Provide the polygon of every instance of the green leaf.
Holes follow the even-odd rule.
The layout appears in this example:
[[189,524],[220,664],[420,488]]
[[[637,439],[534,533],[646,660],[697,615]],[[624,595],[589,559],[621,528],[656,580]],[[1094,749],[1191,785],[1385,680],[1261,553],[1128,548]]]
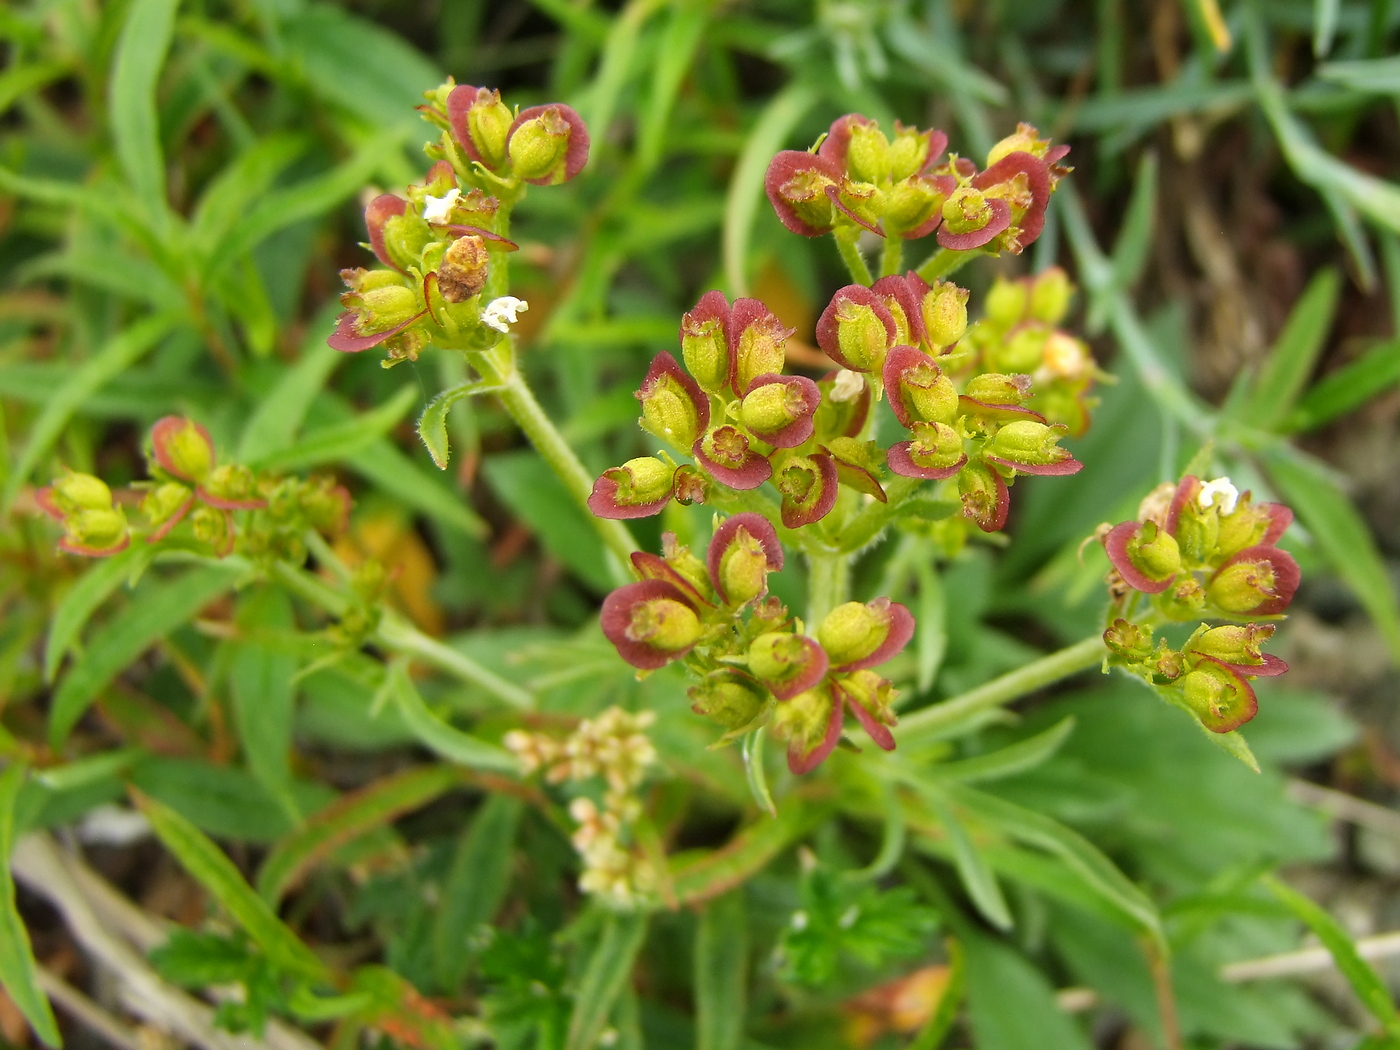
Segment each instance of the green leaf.
[[59,748],[75,724],[102,690],[124,669],[153,644],[193,617],[207,604],[232,586],[241,569],[221,565],[196,569],[172,580],[149,583],[138,590],[123,614],[97,632],[83,656],[72,665],[55,692],[50,713],[50,743]]
[[268,454],[247,464],[257,469],[281,472],[304,470],[309,467],[348,459],[361,452],[383,436],[397,424],[419,398],[420,392],[415,386],[404,386],[393,398],[374,409],[350,419],[323,427],[301,437],[292,447]]
[[74,647],[83,628],[92,614],[122,583],[138,577],[149,563],[153,550],[148,544],[137,542],[118,554],[95,563],[63,596],[53,613],[45,646],[44,679],[51,682],[65,654]]
[[1400,609],[1385,566],[1365,521],[1323,465],[1305,454],[1283,445],[1266,454],[1266,461],[1271,479],[1311,534],[1314,542],[1333,570],[1346,582],[1376,623],[1396,659],[1400,659]]
[[438,469],[446,470],[449,458],[449,443],[447,431],[447,420],[449,411],[456,402],[464,397],[488,392],[496,387],[475,380],[441,392],[428,404],[420,417],[417,427],[418,434]]
[[133,789],[134,800],[150,821],[155,833],[191,876],[198,881],[279,968],[318,979],[326,974],[326,967],[298,936],[280,920],[264,900],[251,889],[233,863],[216,844],[176,811],[154,799]]
[[1115,287],[1125,290],[1130,289],[1140,276],[1153,243],[1157,197],[1158,165],[1155,153],[1149,151],[1144,154],[1139,164],[1132,195],[1119,233],[1112,251],[1112,274]]
[[110,100],[109,119],[117,155],[126,177],[144,203],[150,216],[158,221],[166,212],[164,159],[161,148],[156,89],[172,41],[175,15],[180,0],[132,0],[117,44],[109,88]]
[[1249,395],[1243,414],[1247,422],[1266,429],[1273,429],[1292,409],[1314,368],[1332,324],[1340,294],[1341,278],[1336,268],[1327,268],[1317,273],[1291,312],[1283,330],[1266,359]]
[[1319,59],[1324,58],[1331,50],[1341,8],[1341,0],[1314,0],[1314,16],[1313,55]]
[[933,685],[942,666],[948,643],[946,596],[931,552],[928,557],[918,557],[913,566],[918,583],[918,616],[916,622],[916,663],[917,669],[916,686],[918,693],[926,693]]
[[201,196],[191,220],[190,241],[199,251],[214,250],[243,220],[251,207],[267,194],[279,174],[309,148],[310,140],[303,135],[280,133],[261,139],[222,169]]
[[1388,95],[1400,93],[1400,55],[1383,58],[1321,63],[1315,71],[1319,78],[1357,91]]
[[423,514],[433,522],[477,539],[484,537],[488,531],[487,525],[470,507],[461,493],[454,491],[407,456],[388,440],[378,440],[349,457],[345,465],[372,483],[386,496],[399,500]]
[[1389,340],[1373,346],[1358,359],[1323,377],[1302,396],[1293,410],[1282,422],[1279,429],[1289,432],[1309,431],[1321,426],[1351,411],[1372,398],[1400,384],[1400,340]]
[[1265,885],[1301,920],[1310,928],[1331,954],[1337,966],[1363,1004],[1393,1039],[1400,1039],[1400,1017],[1385,981],[1361,956],[1345,929],[1320,906],[1274,876],[1268,875],[1263,878]]
[[3,503],[6,508],[11,504],[18,489],[65,428],[76,409],[114,376],[128,369],[168,333],[178,320],[174,313],[163,312],[142,319],[109,340],[98,352],[78,366],[53,393],[30,428],[27,444],[11,469],[4,491]]
[[971,839],[948,799],[942,792],[922,787],[920,794],[937,816],[945,831],[959,877],[970,898],[980,913],[999,929],[1008,930],[1013,924],[1009,909],[995,875]]
[[602,933],[584,969],[574,996],[574,1004],[563,1050],[594,1050],[614,1006],[631,973],[636,956],[642,945],[647,927],[648,916],[642,912],[609,913],[604,920]]
[[765,866],[780,852],[827,818],[829,810],[824,807],[802,803],[798,798],[787,798],[775,817],[764,816],[739,832],[721,849],[688,851],[670,857],[670,878],[672,891],[679,904],[698,904],[727,892],[740,885]]
[[1090,1050],[1090,1043],[1072,1019],[1057,1005],[1053,989],[1041,972],[1011,947],[968,928],[963,937],[968,987],[969,1014],[975,1044],[978,1050]]
[[16,800],[25,781],[26,767],[13,761],[0,775],[0,981],[11,1000],[44,1043],[52,1047],[61,1047],[62,1040],[51,1008],[39,984],[37,967],[26,927],[17,909],[10,859],[14,846]]
[[[223,839],[259,844],[274,842],[291,831],[294,826],[286,811],[248,771],[240,768],[211,765],[205,761],[152,756],[139,761],[131,771],[130,781],[143,792],[172,807],[205,832]],[[314,781],[297,781],[292,785],[298,808],[301,812],[314,812],[333,802],[337,795],[332,789]]]
[[339,311],[334,304],[324,309],[310,325],[297,362],[283,372],[275,387],[259,399],[256,408],[241,432],[237,457],[239,462],[250,463],[285,451],[290,447],[315,397],[322,389],[338,365],[346,360],[346,356],[325,344]]
[[256,778],[278,800],[294,824],[302,818],[292,793],[290,760],[296,691],[295,676],[299,663],[298,654],[286,644],[294,637],[295,623],[291,602],[284,590],[266,585],[251,589],[240,596],[236,616],[240,637],[227,643],[229,684],[234,720],[246,762]]
[[1075,720],[1071,715],[1050,728],[1026,739],[989,753],[966,759],[941,764],[930,768],[927,774],[934,779],[970,783],[1007,777],[1036,767],[1056,753],[1074,730]]
[[434,966],[440,986],[447,989],[456,989],[465,978],[472,958],[470,942],[475,931],[493,921],[506,896],[515,859],[514,845],[523,807],[520,799],[506,794],[490,794],[473,818],[469,831],[461,840],[443,888],[443,903],[433,930],[433,950]]
[[517,774],[520,766],[513,755],[501,748],[489,744],[448,724],[429,709],[401,663],[395,663],[388,668],[386,685],[407,726],[421,744],[440,756],[465,767],[486,772]]
[[694,962],[695,972],[696,1050],[740,1050],[744,1039],[748,960],[748,924],[743,888],[713,899],[701,911],[696,934]]
[[409,769],[383,778],[337,800],[308,819],[306,823],[278,843],[262,864],[256,879],[257,890],[263,899],[273,906],[312,869],[336,849],[390,823],[401,815],[419,809],[462,782],[460,773],[450,767],[437,765]]

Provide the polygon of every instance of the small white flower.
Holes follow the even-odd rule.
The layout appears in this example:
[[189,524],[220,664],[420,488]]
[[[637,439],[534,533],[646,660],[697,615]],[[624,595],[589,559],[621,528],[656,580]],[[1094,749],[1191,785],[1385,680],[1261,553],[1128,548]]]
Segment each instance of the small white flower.
[[517,313],[528,310],[528,302],[512,296],[504,296],[490,302],[481,312],[480,319],[482,323],[504,334],[509,331],[509,325],[517,322]]
[[426,222],[432,224],[445,224],[461,195],[459,189],[454,187],[441,197],[427,196],[424,201],[423,212],[423,217]]
[[790,921],[791,927],[796,931],[801,931],[805,930],[809,923],[809,918],[807,914],[804,910],[798,910],[793,912]]
[[1235,510],[1239,496],[1238,491],[1228,477],[1221,477],[1205,483],[1198,494],[1198,502],[1202,508],[1208,508],[1215,504],[1218,497],[1220,513],[1228,515]]
[[842,368],[836,375],[831,392],[831,399],[838,402],[852,401],[859,396],[865,385],[864,377],[859,373]]

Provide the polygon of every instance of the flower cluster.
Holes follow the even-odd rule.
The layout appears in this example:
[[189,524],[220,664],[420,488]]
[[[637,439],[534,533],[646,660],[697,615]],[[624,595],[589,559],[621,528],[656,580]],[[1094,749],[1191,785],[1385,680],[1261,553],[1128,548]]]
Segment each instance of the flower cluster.
[[[345,530],[350,508],[350,493],[327,477],[285,478],[256,473],[241,464],[217,464],[214,445],[205,427],[181,417],[166,416],[153,425],[148,450],[149,481],[134,485],[147,543],[190,548],[223,557],[237,550],[250,557],[278,557],[299,562],[306,556],[302,536],[308,527],[331,536]],[[49,486],[35,491],[37,505],[65,527],[59,549],[86,556],[108,556],[127,548],[133,531],[107,484],[92,475],[68,472]],[[244,512],[242,528],[235,520],[235,512]]]
[[[1137,520],[1100,528],[1099,535],[1112,565],[1109,582],[1114,601],[1104,638],[1112,664],[1123,666],[1157,686],[1170,699],[1192,712],[1206,728],[1221,734],[1245,724],[1257,712],[1257,699],[1249,683],[1254,677],[1279,675],[1287,669],[1285,662],[1259,649],[1275,630],[1270,620],[1281,618],[1297,589],[1300,571],[1293,557],[1275,545],[1293,519],[1292,511],[1278,503],[1253,503],[1249,492],[1239,493],[1227,477],[1205,482],[1189,474],[1176,485],[1162,485],[1144,501]],[[1159,640],[1153,648],[1152,622],[1180,622],[1199,618],[1237,622],[1214,626],[1203,623],[1178,650]]]
[[850,238],[864,229],[879,235],[915,239],[937,232],[937,242],[947,250],[1018,253],[1040,235],[1049,198],[1059,178],[1070,170],[1059,164],[1069,147],[1052,145],[1027,123],[992,148],[983,171],[967,158],[951,155],[942,159],[949,139],[941,130],[920,131],[897,123],[892,141],[866,116],[850,114],[838,118],[813,152],[781,151],[770,162],[765,181],[766,192],[781,221],[791,231],[810,238],[830,232]]
[[839,740],[847,710],[857,719],[877,745],[889,751],[896,746],[889,727],[895,724],[893,685],[871,669],[894,657],[911,639],[915,622],[906,607],[885,598],[840,604],[824,618],[812,637],[776,598],[767,596],[767,574],[782,568],[784,556],[773,525],[759,514],[741,513],[726,519],[715,532],[704,563],[667,533],[663,556],[638,551],[631,560],[640,580],[614,590],[603,603],[601,629],[627,662],[646,672],[681,659],[700,682],[689,690],[694,710],[722,724],[729,739],[767,723],[788,743],[788,764],[793,773],[806,773],[823,761]]
[[328,342],[334,349],[356,353],[382,344],[387,352],[385,367],[415,358],[427,344],[463,350],[488,350],[528,304],[508,294],[486,299],[493,254],[517,249],[504,234],[510,207],[522,191],[522,183],[553,185],[575,177],[587,161],[590,136],[577,112],[560,103],[512,111],[494,90],[448,83],[428,95],[429,104],[420,108],[427,119],[442,128],[441,141],[429,150],[437,159],[422,182],[408,187],[405,197],[388,193],[375,197],[364,211],[370,247],[384,269],[345,269],[341,275],[348,289],[341,301],[346,308]]
[[528,775],[543,769],[547,782],[584,781],[601,776],[605,783],[601,806],[588,796],[572,799],[568,810],[578,826],[571,840],[584,862],[579,889],[603,898],[620,907],[631,907],[650,896],[656,878],[650,862],[638,847],[633,827],[643,812],[638,792],[657,755],[645,731],[655,720],[654,712],[631,713],[613,706],[595,718],[582,721],[574,732],[561,741],[544,734],[515,730],[505,734],[504,745],[516,755]]

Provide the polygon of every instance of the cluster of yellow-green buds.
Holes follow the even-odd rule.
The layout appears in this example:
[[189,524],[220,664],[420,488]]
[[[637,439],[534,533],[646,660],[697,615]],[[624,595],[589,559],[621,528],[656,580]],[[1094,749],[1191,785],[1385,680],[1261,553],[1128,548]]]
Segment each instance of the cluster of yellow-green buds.
[[879,747],[893,749],[894,686],[873,670],[900,652],[913,635],[914,619],[904,606],[881,597],[866,603],[846,602],[828,613],[812,635],[776,598],[768,595],[767,575],[782,568],[784,555],[773,525],[759,514],[741,513],[725,519],[716,529],[703,562],[667,533],[662,556],[639,551],[631,557],[638,581],[616,589],[603,603],[601,629],[625,660],[645,673],[680,659],[699,682],[689,690],[695,711],[719,722],[728,741],[767,723],[788,745],[788,764],[794,773],[806,773],[821,763],[840,740],[846,712],[852,714]]
[[[1258,702],[1250,682],[1254,677],[1279,675],[1288,669],[1285,662],[1260,650],[1290,603],[1300,582],[1297,562],[1276,544],[1293,519],[1292,511],[1281,503],[1253,503],[1250,492],[1239,493],[1227,477],[1205,482],[1189,474],[1178,483],[1161,485],[1142,503],[1137,520],[1101,527],[1098,534],[1112,565],[1108,581],[1113,602],[1104,639],[1110,651],[1109,661],[1142,677],[1216,733],[1230,732],[1254,717]],[[1153,624],[1203,619],[1217,623],[1202,623],[1179,650],[1153,638]]]

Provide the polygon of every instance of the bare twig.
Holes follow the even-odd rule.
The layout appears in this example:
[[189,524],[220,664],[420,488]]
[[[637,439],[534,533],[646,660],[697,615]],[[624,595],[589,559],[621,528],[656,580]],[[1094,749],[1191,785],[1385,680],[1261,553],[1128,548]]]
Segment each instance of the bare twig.
[[96,1033],[111,1045],[126,1050],[142,1050],[142,1044],[138,1033],[46,967],[40,966],[38,972],[39,982],[44,991],[54,1003],[88,1029]]

